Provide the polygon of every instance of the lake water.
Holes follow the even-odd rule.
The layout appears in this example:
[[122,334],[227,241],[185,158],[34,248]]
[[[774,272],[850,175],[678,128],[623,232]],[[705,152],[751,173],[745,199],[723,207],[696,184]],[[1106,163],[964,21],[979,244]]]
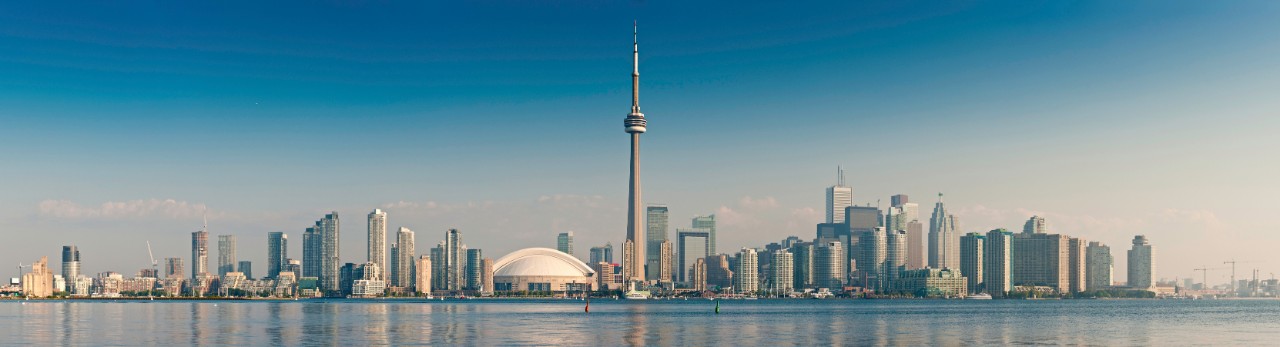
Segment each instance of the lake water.
[[1116,345],[1280,345],[1280,300],[1060,300],[1029,301],[1017,300],[965,301],[949,300],[721,300],[719,314],[715,314],[713,300],[663,301],[592,300],[590,313],[584,313],[582,300],[467,300],[463,301],[351,300],[283,301],[166,301],[144,302],[62,301],[0,301],[0,338],[0,345],[425,345],[660,345],[683,346],[720,345],[898,345],[905,346],[1014,345],[1051,344],[1111,346]]

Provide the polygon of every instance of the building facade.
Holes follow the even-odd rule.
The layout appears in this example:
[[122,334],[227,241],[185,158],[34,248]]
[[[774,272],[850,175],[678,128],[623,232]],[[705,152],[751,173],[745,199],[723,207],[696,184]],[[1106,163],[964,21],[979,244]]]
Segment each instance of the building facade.
[[1155,268],[1154,258],[1155,254],[1154,250],[1152,246],[1144,235],[1136,235],[1133,240],[1131,249],[1128,252],[1128,286],[1137,289],[1147,289],[1154,288],[1156,283],[1154,278]]
[[928,248],[929,252],[928,257],[929,267],[938,269],[945,268],[955,268],[959,267],[958,240],[958,221],[956,217],[948,213],[942,200],[942,194],[939,192],[939,197],[930,220],[929,241]]
[[287,259],[288,261],[287,235],[283,232],[270,232],[268,235],[268,241],[267,278],[272,279],[276,279],[281,271],[285,271],[288,266]]
[[983,283],[984,278],[983,269],[984,250],[985,236],[975,232],[967,234],[960,239],[960,272],[967,280],[967,287],[970,293],[980,293],[985,290]]
[[[652,205],[646,207],[646,239],[648,243],[647,247],[646,264],[651,271],[646,272],[650,280],[659,280],[663,278],[659,273],[662,265],[660,261],[662,257],[661,252],[661,244],[668,240],[669,220],[669,210],[667,206],[661,205]],[[670,281],[669,275],[665,280]]]
[[1113,285],[1113,260],[1110,247],[1100,242],[1089,242],[1086,252],[1086,290],[1091,291],[1103,290]]
[[382,269],[388,269],[386,237],[387,231],[387,220],[388,216],[386,212],[380,209],[375,209],[367,215],[367,240],[366,261],[377,264]]
[[983,247],[983,284],[986,292],[994,298],[1003,298],[1012,288],[1012,269],[1011,265],[1012,257],[1013,234],[1004,229],[995,229],[987,233]]
[[218,235],[218,277],[223,277],[230,272],[236,272],[237,259],[236,248],[236,235]]
[[759,290],[758,257],[756,250],[751,248],[743,248],[737,255],[736,259],[738,271],[734,272],[734,288],[735,292],[746,294],[754,293]]
[[846,207],[852,206],[853,196],[853,192],[852,188],[846,185],[842,168],[838,167],[837,172],[837,184],[826,188],[826,223],[845,223],[845,211]]

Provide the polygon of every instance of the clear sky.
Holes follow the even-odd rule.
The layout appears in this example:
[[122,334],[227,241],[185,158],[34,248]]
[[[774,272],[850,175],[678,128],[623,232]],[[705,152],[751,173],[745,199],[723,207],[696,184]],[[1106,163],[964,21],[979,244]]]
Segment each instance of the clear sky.
[[[266,232],[283,230],[291,236],[290,256],[301,259],[301,231],[329,210],[341,213],[343,262],[365,261],[365,215],[375,207],[389,210],[389,226],[415,229],[420,253],[442,239],[446,228],[460,228],[465,243],[495,258],[520,247],[554,247],[556,232],[575,231],[577,256],[586,257],[588,247],[624,239],[628,143],[621,121],[629,110],[632,20],[640,23],[642,108],[650,123],[642,142],[644,201],[670,205],[673,230],[701,213],[719,216],[719,250],[758,247],[794,234],[810,239],[822,218],[823,188],[834,183],[837,164],[846,167],[856,202],[887,205],[890,194],[909,194],[926,217],[940,191],[966,232],[1002,227],[1017,231],[1030,214],[1047,215],[1052,231],[1108,243],[1116,259],[1116,280],[1125,280],[1126,251],[1134,234],[1146,234],[1156,247],[1158,278],[1189,277],[1193,268],[1239,258],[1241,278],[1253,268],[1279,271],[1280,219],[1271,218],[1280,189],[1280,135],[1280,1],[1104,1],[724,3],[470,1],[418,3],[343,1],[322,3],[6,2],[0,5],[0,163],[0,261],[12,269],[46,255],[57,264],[62,244],[79,244],[86,274],[114,270],[130,276],[147,265],[144,242],[150,240],[158,257],[190,258],[190,238],[207,206],[211,234],[238,234],[240,260],[254,260],[257,276],[265,273]],[[1226,282],[1228,271],[1214,270],[1210,282]]]

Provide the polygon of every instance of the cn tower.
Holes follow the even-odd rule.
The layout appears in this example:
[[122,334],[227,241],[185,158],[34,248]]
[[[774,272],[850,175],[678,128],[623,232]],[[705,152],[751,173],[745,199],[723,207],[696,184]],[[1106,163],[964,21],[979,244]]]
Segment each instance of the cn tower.
[[631,144],[630,178],[629,189],[627,237],[624,247],[624,277],[629,284],[645,280],[645,242],[640,211],[641,199],[639,151],[640,147],[640,135],[645,132],[647,122],[640,110],[639,103],[638,40],[638,29],[633,23],[633,70],[632,77],[633,97],[631,111],[624,120],[625,131],[630,134]]

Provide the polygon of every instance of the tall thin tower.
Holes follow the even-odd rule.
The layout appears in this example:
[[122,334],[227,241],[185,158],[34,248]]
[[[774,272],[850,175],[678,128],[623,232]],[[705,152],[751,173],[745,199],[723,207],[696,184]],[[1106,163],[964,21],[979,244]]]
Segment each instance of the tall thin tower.
[[624,120],[625,131],[630,134],[631,142],[631,152],[627,231],[627,237],[624,252],[624,276],[628,282],[644,281],[646,276],[643,259],[645,255],[645,236],[641,225],[642,219],[640,208],[641,204],[640,169],[639,155],[640,145],[640,135],[646,131],[647,122],[640,110],[639,103],[638,40],[638,26],[633,26],[633,71],[632,76],[633,100],[630,114]]

